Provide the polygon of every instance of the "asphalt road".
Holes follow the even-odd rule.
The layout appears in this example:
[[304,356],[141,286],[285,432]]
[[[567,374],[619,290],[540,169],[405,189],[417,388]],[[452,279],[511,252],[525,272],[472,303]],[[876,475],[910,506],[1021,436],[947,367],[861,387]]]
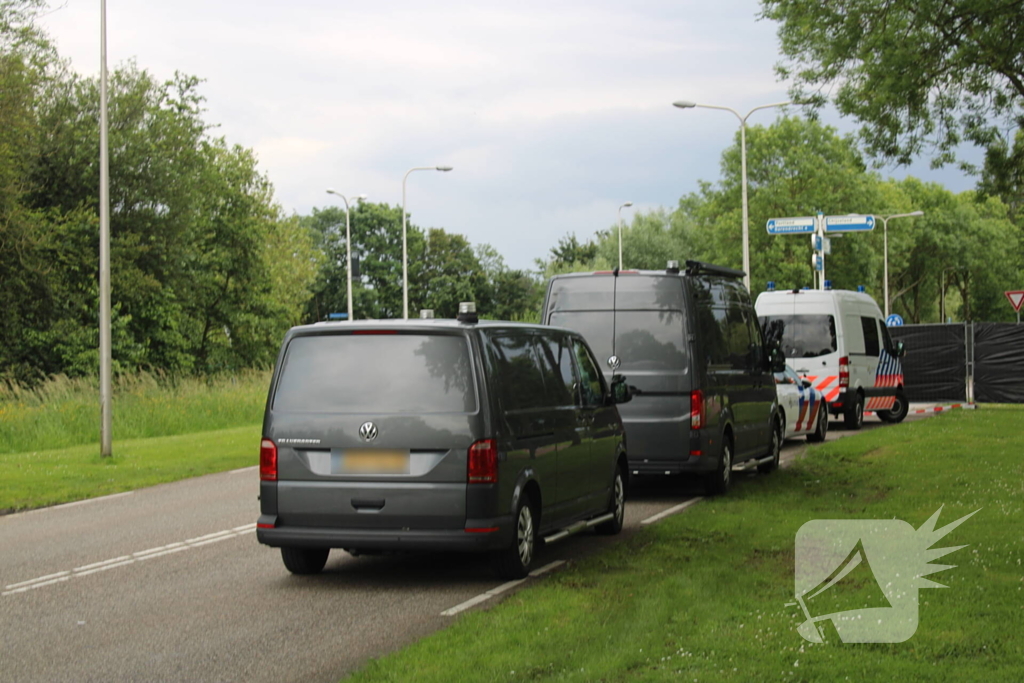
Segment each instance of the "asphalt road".
[[[447,625],[463,610],[484,608],[523,585],[544,579],[540,576],[506,585],[495,579],[483,557],[438,554],[355,557],[333,550],[323,575],[295,578],[284,569],[278,551],[258,545],[254,534],[258,487],[258,470],[254,467],[0,518],[0,681],[335,681],[370,658],[383,655]],[[641,481],[630,489],[625,535],[665,513],[674,514],[700,492],[679,478]],[[543,570],[576,560],[617,539],[583,533],[539,550],[535,566]],[[791,460],[805,445],[803,439],[785,443],[783,462]],[[833,421],[829,440],[851,434]],[[865,430],[883,427],[873,416],[865,419]],[[745,478],[758,475],[737,473],[735,485],[743,487]]]

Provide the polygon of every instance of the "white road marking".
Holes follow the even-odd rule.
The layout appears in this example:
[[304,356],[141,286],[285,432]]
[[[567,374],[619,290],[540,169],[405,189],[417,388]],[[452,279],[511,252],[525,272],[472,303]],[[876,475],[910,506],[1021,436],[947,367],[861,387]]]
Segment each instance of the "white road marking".
[[255,465],[228,471],[228,474],[235,474],[251,472],[257,470],[259,466],[258,465]]
[[167,545],[136,552],[131,554],[81,566],[69,571],[63,571],[5,586],[0,597],[24,592],[66,581],[73,578],[86,576],[143,561],[242,536],[256,531],[256,525],[253,523]]
[[26,511],[18,513],[14,513],[10,516],[33,514],[90,504],[122,497],[133,495],[135,491],[127,491],[119,493],[56,505]]
[[[474,606],[490,599],[525,582],[527,578],[509,581],[483,593],[476,596],[442,612],[440,616],[453,616]],[[563,560],[557,560],[529,573],[528,577],[538,577],[565,563]]]
[[703,497],[696,497],[678,505],[674,506],[641,521],[640,525],[648,525],[681,511],[703,499]]

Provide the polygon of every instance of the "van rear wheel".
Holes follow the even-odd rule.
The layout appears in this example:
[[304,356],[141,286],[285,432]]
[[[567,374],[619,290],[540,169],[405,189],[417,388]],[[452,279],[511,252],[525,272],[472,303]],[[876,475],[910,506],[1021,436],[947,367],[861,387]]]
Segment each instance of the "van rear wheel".
[[758,471],[764,474],[771,473],[779,468],[781,455],[782,431],[781,425],[776,421],[773,425],[773,433],[771,442],[769,455],[773,456],[771,461],[758,465]]
[[281,547],[282,562],[291,573],[299,575],[308,575],[320,573],[326,564],[330,549],[317,549],[286,547]]
[[513,537],[511,543],[505,548],[493,551],[491,556],[492,564],[499,577],[511,580],[527,577],[536,546],[536,531],[534,510],[529,495],[524,493],[518,503],[514,517]]
[[856,393],[852,402],[847,408],[844,418],[844,424],[847,429],[852,430],[860,430],[863,424],[864,404],[864,400],[860,393]]
[[598,524],[595,528],[596,532],[603,535],[614,535],[619,533],[623,527],[626,490],[623,474],[623,469],[617,466],[615,472],[612,485],[611,500],[608,512],[613,514],[613,518],[609,521]]
[[705,483],[705,490],[708,495],[724,495],[728,491],[731,481],[732,457],[732,446],[731,439],[727,436],[723,441],[721,458],[718,467],[715,472],[707,476]]

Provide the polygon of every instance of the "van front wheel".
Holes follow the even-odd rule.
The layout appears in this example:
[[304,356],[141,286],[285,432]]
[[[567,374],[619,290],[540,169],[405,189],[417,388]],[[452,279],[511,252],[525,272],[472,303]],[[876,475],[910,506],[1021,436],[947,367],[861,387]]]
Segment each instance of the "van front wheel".
[[898,423],[903,421],[906,417],[909,411],[909,406],[903,393],[899,391],[895,396],[893,405],[891,410],[883,411],[878,411],[876,413],[881,420],[888,423]]

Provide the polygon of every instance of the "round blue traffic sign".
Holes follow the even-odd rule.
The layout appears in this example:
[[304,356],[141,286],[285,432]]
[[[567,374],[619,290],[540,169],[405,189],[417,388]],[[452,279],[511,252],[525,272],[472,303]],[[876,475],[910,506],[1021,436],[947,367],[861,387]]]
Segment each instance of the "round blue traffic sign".
[[901,326],[904,324],[904,320],[900,315],[893,313],[888,316],[886,320],[886,326],[891,327],[897,326]]

